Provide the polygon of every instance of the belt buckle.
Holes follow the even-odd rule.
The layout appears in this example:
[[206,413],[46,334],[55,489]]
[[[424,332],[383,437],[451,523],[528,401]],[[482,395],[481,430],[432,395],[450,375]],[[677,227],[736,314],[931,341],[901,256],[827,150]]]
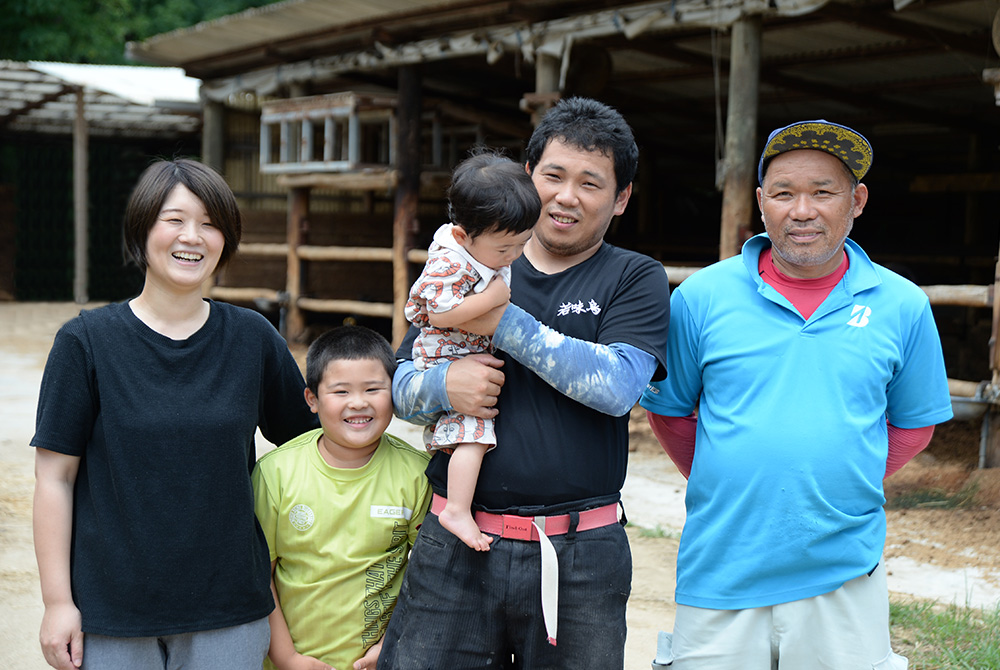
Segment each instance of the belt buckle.
[[532,541],[532,518],[513,515],[502,515],[503,525],[501,535],[503,538],[527,541]]

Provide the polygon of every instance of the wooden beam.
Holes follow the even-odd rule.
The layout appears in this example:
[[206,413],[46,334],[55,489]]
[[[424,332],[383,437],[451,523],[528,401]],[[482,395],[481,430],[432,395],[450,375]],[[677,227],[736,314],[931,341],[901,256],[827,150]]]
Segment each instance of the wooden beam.
[[891,2],[884,2],[880,8],[877,3],[868,3],[863,6],[849,5],[837,2],[826,4],[815,13],[820,16],[830,19],[834,19],[866,29],[872,29],[893,36],[913,41],[936,48],[942,53],[955,52],[979,58],[983,57],[981,45],[983,38],[987,37],[987,30],[959,33],[918,23],[899,17]]
[[71,86],[62,86],[56,91],[40,98],[39,100],[28,103],[18,108],[12,110],[6,115],[0,117],[0,131],[19,117],[27,114],[36,109],[40,109],[44,107],[49,103],[59,99],[68,93],[72,93],[78,88]]
[[279,293],[276,289],[245,287],[214,286],[209,289],[208,296],[214,299],[232,302],[252,302],[257,299],[264,299],[275,303],[279,302]]
[[984,192],[1000,192],[1000,173],[969,173],[965,174],[933,175],[920,175],[911,180],[909,190],[915,193],[935,193],[954,192],[961,193]]
[[398,180],[395,196],[392,257],[393,261],[393,280],[392,343],[395,348],[401,343],[409,326],[403,312],[408,297],[411,280],[407,253],[413,245],[413,237],[417,227],[417,212],[420,193],[421,172],[420,157],[420,138],[422,105],[421,79],[415,66],[404,66],[399,69],[398,76],[397,136],[396,140]]
[[531,133],[531,126],[525,122],[510,121],[510,118],[473,107],[442,99],[432,103],[443,113],[451,117],[470,123],[481,123],[485,126],[512,138],[522,139]]
[[222,173],[224,172],[225,119],[226,115],[225,106],[218,102],[205,100],[202,106],[203,119],[202,128],[201,148],[202,154],[201,159],[203,163]]
[[930,285],[920,287],[929,297],[932,304],[978,307],[992,307],[994,303],[994,286],[960,285]]
[[296,302],[296,309],[316,312],[354,314],[387,318],[392,318],[394,314],[394,308],[392,304],[384,303],[376,303],[352,300],[318,299],[314,298],[300,297]]
[[953,396],[972,398],[976,397],[979,392],[981,384],[980,382],[957,380],[949,378],[948,381],[949,393]]
[[89,267],[88,260],[89,246],[88,193],[89,147],[88,126],[85,114],[85,89],[79,86],[76,90],[76,110],[73,128],[73,185],[75,250],[74,255],[74,282],[73,289],[75,303],[82,304],[88,302],[88,279]]
[[422,265],[426,263],[428,257],[428,253],[426,249],[410,249],[407,253],[406,257],[408,262]]
[[239,247],[238,253],[243,256],[282,258],[287,258],[289,247],[287,243],[241,243]]
[[760,15],[744,16],[733,25],[732,35],[725,151],[724,163],[725,167],[721,223],[719,258],[724,259],[738,254],[743,243],[751,234],[753,217],[755,210],[754,201],[756,154],[756,128],[758,116],[762,24]]
[[394,258],[394,250],[390,248],[364,247],[314,246],[303,246],[298,247],[298,257],[303,260],[316,261],[344,261],[349,262],[353,261],[364,262],[392,262]]
[[287,241],[288,250],[287,261],[286,290],[289,296],[289,303],[286,324],[286,339],[290,342],[301,342],[305,333],[305,322],[299,306],[298,299],[303,291],[302,270],[302,263],[298,256],[298,249],[306,239],[306,230],[309,208],[309,189],[305,187],[291,188],[288,196]]
[[[991,334],[989,344],[989,357],[992,374],[992,386],[995,394],[1000,387],[1000,340],[1000,296],[1000,254],[996,263],[993,290],[993,313]],[[994,404],[989,408],[986,418],[986,432],[983,457],[984,467],[991,468],[1000,467],[1000,405]]]
[[[279,186],[286,188],[304,187],[335,190],[382,191],[389,192],[395,188],[399,179],[398,170],[380,170],[382,171],[312,173],[291,175],[285,174],[277,176],[276,181]],[[450,172],[420,172],[420,186],[430,192],[439,191],[443,194],[443,190],[450,182]]]

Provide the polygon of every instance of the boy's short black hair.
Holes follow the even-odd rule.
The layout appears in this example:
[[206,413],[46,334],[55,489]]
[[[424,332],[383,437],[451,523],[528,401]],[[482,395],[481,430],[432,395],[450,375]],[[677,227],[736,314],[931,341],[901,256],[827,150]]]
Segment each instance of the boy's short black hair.
[[523,167],[498,151],[479,146],[453,170],[451,185],[447,191],[449,216],[452,223],[461,226],[473,239],[486,232],[512,233],[517,234],[530,230],[538,220],[541,208],[540,198],[530,176]]
[[172,160],[158,160],[149,165],[140,176],[131,194],[125,210],[123,230],[125,256],[145,272],[147,266],[146,249],[149,233],[158,218],[165,201],[175,187],[181,183],[202,201],[212,224],[222,232],[224,239],[224,246],[217,268],[221,269],[237,252],[242,232],[242,217],[234,194],[224,178],[209,166],[191,159],[180,158]]
[[560,101],[546,113],[530,137],[526,150],[528,166],[533,174],[550,140],[560,140],[571,146],[587,151],[597,151],[613,159],[616,181],[616,195],[620,194],[634,179],[638,163],[638,149],[631,128],[619,112],[610,106],[589,98],[571,97]]
[[381,363],[391,381],[397,365],[394,353],[388,341],[380,334],[366,327],[349,325],[337,327],[324,333],[311,343],[307,352],[306,363],[306,378],[307,386],[314,394],[318,394],[319,386],[329,363],[336,360],[351,360],[372,359]]

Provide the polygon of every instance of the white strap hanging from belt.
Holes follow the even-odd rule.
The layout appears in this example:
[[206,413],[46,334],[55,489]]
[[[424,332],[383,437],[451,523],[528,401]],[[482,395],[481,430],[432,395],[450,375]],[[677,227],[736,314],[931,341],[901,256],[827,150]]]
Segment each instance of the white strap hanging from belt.
[[541,600],[543,619],[547,634],[547,641],[555,647],[557,634],[559,569],[557,555],[551,540],[545,533],[545,516],[535,516],[533,524],[538,533],[541,558]]

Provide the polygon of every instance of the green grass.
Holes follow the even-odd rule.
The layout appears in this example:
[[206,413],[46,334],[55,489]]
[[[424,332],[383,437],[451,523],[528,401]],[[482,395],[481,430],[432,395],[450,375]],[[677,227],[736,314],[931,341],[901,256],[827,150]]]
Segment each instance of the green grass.
[[1000,668],[1000,606],[992,610],[954,605],[943,606],[930,602],[890,602],[891,637],[896,652],[909,658],[909,670],[938,670],[949,669],[987,670]]
[[923,488],[905,492],[887,500],[885,507],[891,509],[933,508],[948,509],[964,508],[976,505],[976,495],[978,491],[978,485],[972,483],[955,492],[949,492],[943,489],[933,488]]
[[661,525],[657,524],[654,528],[642,527],[637,528],[639,537],[650,538],[655,538],[680,539],[680,531],[662,527]]

